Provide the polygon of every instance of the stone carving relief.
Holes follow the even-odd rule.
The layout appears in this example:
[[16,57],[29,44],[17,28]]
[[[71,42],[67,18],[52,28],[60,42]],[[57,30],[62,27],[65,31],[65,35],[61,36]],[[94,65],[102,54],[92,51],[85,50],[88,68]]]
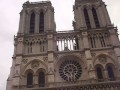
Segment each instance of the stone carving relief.
[[99,60],[99,62],[103,64],[107,63],[107,58],[105,57],[100,57]]
[[39,67],[39,62],[37,61],[35,61],[31,63],[31,66],[33,69]]
[[26,64],[28,61],[28,59],[23,59],[22,62],[24,64]]
[[48,57],[43,57],[43,61],[45,61],[45,63],[48,59]]
[[96,55],[96,53],[91,53],[92,57],[95,57]]
[[113,55],[114,53],[115,52],[111,51],[107,53],[110,55]]
[[49,74],[54,74],[54,71],[52,67],[49,67],[48,75]]

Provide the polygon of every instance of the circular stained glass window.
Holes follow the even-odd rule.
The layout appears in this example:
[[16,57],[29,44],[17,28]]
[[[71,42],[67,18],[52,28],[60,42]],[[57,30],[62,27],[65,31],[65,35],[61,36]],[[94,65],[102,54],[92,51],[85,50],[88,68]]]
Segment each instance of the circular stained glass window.
[[79,79],[82,73],[82,69],[80,64],[77,62],[73,60],[66,60],[60,65],[59,69],[59,73],[61,77],[62,78],[67,81],[75,81]]

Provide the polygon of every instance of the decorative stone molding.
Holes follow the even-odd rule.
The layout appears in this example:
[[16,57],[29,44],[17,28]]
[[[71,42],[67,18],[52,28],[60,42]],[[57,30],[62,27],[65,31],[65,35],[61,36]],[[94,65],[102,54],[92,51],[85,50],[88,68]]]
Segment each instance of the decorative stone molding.
[[22,62],[24,64],[26,64],[28,61],[28,59],[23,59]]
[[38,61],[35,61],[31,63],[31,66],[34,70],[34,68],[38,68],[40,64],[39,63]]
[[45,61],[45,63],[48,59],[48,57],[43,57],[43,61]]
[[107,58],[105,57],[100,57],[99,60],[100,63],[105,64],[107,63]]
[[92,57],[95,57],[96,55],[96,53],[91,53]]

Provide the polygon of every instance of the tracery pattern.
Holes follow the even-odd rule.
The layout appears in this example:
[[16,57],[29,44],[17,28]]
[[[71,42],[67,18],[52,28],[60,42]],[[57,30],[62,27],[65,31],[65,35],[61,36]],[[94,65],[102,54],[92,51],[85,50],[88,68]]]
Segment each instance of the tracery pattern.
[[25,53],[30,54],[28,53],[33,53],[46,52],[47,50],[47,39],[45,37],[41,38],[37,37],[38,38],[35,38],[30,37],[26,39],[24,43],[25,45]]
[[58,34],[57,37],[57,51],[69,51],[78,50],[79,48],[78,38],[76,34],[72,34],[66,33],[68,34],[64,33],[61,33],[63,34]]
[[91,49],[92,48],[97,48],[106,47],[110,47],[111,45],[109,38],[109,34],[104,32],[102,33],[97,32],[95,33],[89,33],[88,36],[89,41]]
[[67,81],[75,81],[80,78],[81,74],[82,74],[82,70],[81,65],[77,62],[73,60],[67,60],[63,62],[60,66],[59,71],[61,78],[62,78]]

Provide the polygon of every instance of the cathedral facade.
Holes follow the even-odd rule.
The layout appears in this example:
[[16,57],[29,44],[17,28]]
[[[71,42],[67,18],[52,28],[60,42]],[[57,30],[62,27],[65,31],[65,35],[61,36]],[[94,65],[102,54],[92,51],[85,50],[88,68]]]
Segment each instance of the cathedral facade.
[[12,65],[9,77],[8,77],[6,90],[120,90],[120,43],[118,37],[117,28],[112,24],[109,16],[107,11],[105,3],[101,0],[75,0],[75,3],[73,7],[74,13],[74,18],[73,25],[74,29],[69,31],[56,31],[56,24],[54,18],[54,8],[50,1],[32,2],[28,2],[28,1],[23,4],[23,8],[20,14],[20,18],[19,29],[17,34],[14,38],[14,52]]

